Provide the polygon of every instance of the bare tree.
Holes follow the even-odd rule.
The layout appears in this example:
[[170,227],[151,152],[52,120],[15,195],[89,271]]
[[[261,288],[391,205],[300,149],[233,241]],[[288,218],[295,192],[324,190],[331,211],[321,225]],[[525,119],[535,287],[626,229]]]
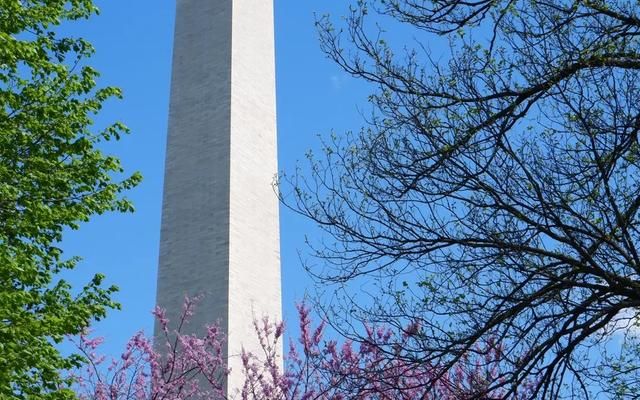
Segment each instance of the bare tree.
[[[327,16],[318,20],[322,48],[345,72],[374,84],[372,115],[361,132],[335,136],[325,142],[325,156],[313,159],[311,169],[281,178],[280,187],[284,203],[317,222],[332,238],[314,244],[315,255],[323,261],[309,268],[319,281],[339,289],[358,281],[377,288],[368,302],[354,302],[349,291],[338,292],[342,300],[332,305],[330,319],[345,335],[366,340],[352,324],[356,321],[392,323],[399,330],[420,326],[406,346],[413,362],[453,366],[482,343],[496,337],[503,343],[502,374],[478,398],[512,398],[524,384],[535,386],[527,398],[628,398],[640,394],[638,348],[633,331],[640,313],[640,258],[639,254],[640,162],[640,6],[636,0],[603,1],[595,0],[361,0],[351,7],[343,26],[335,26]],[[390,33],[395,28],[411,41],[401,40],[379,28],[384,24]]]

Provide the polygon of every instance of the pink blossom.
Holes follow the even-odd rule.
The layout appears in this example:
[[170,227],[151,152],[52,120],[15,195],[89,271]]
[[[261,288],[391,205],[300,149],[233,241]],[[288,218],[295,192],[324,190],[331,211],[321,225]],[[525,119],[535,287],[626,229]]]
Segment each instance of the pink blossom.
[[[241,355],[244,384],[238,393],[224,394],[223,382],[229,371],[223,354],[225,338],[217,325],[206,326],[203,336],[187,334],[180,331],[193,313],[197,300],[185,298],[183,312],[173,329],[163,309],[156,308],[153,313],[165,333],[161,343],[154,347],[149,337],[140,331],[130,339],[121,355],[103,367],[105,357],[96,353],[103,340],[82,335],[76,345],[89,362],[84,369],[71,372],[70,376],[76,383],[73,388],[80,399],[103,400],[176,400],[199,399],[221,400],[226,399],[257,400],[384,400],[409,400],[418,398],[428,400],[456,400],[479,396],[503,399],[507,392],[500,390],[502,346],[493,338],[462,355],[453,368],[438,367],[417,358],[408,350],[412,340],[419,338],[420,324],[413,322],[396,332],[391,327],[370,325],[362,327],[366,334],[364,342],[325,340],[326,324],[312,322],[310,309],[303,304],[298,305],[300,337],[291,341],[284,357],[280,350],[285,324],[264,318],[254,321],[254,328],[261,347],[261,354],[257,355],[243,350]],[[519,392],[508,397],[519,400],[534,387],[527,380]]]

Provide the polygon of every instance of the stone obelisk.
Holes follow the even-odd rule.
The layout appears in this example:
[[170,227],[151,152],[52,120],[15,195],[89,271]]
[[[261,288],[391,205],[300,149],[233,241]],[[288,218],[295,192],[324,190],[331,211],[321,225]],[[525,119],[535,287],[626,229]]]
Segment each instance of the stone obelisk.
[[242,347],[255,351],[258,343],[253,328],[253,320],[266,314],[273,320],[281,319],[281,305],[278,204],[270,183],[277,172],[273,0],[177,0],[177,5],[163,202],[157,295],[157,303],[167,309],[169,318],[180,315],[184,295],[203,295],[188,329],[199,330],[205,325],[218,321],[227,335],[227,355],[232,372],[226,381],[229,393],[242,385],[240,354]]

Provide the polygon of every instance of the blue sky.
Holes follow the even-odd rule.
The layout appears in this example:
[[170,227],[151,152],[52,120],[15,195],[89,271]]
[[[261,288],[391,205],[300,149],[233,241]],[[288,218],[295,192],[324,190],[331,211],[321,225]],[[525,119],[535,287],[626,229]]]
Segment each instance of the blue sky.
[[[144,175],[144,182],[129,194],[137,209],[135,214],[100,216],[65,236],[63,247],[68,255],[80,255],[84,261],[68,278],[76,285],[84,284],[96,271],[106,273],[109,282],[120,286],[120,292],[117,296],[123,307],[122,311],[113,311],[106,320],[95,326],[95,333],[106,337],[106,351],[117,352],[133,333],[141,329],[150,332],[153,323],[150,311],[154,304],[158,250],[163,169],[166,134],[174,12],[175,2],[170,0],[97,0],[101,16],[63,27],[65,32],[87,38],[96,47],[96,54],[89,63],[102,73],[100,84],[119,86],[124,90],[125,100],[110,102],[96,120],[97,127],[119,120],[131,127],[132,134],[115,143],[104,146],[105,151],[119,156],[128,172],[139,171]],[[329,13],[338,18],[347,11],[347,2],[275,0],[278,129],[279,139],[279,163],[282,170],[291,171],[307,150],[319,146],[318,136],[361,127],[361,117],[358,108],[366,105],[367,87],[347,76],[320,52],[314,25],[314,12],[320,14]],[[295,319],[295,302],[300,300],[312,283],[301,267],[299,253],[305,257],[304,234],[313,234],[313,224],[281,208],[281,235],[284,315],[286,319]]]

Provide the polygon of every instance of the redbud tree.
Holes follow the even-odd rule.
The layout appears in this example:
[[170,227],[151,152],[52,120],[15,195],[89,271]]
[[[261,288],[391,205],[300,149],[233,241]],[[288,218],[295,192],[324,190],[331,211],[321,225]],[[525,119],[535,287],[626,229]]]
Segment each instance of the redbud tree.
[[[325,322],[313,323],[309,307],[298,305],[299,336],[289,341],[288,349],[283,357],[279,351],[284,335],[284,323],[272,323],[267,317],[253,323],[262,350],[260,354],[245,352],[241,354],[244,385],[232,393],[224,393],[224,378],[230,373],[223,353],[225,338],[216,325],[207,326],[203,335],[185,334],[183,330],[193,312],[194,302],[187,298],[180,319],[173,324],[168,321],[163,310],[158,308],[153,312],[164,332],[154,346],[151,338],[140,332],[134,335],[119,358],[109,359],[98,352],[102,340],[82,335],[76,342],[77,347],[89,362],[85,368],[76,370],[71,377],[76,381],[74,388],[81,400],[158,400],[217,399],[264,400],[358,399],[367,400],[400,399],[453,400],[502,396],[504,389],[490,389],[490,384],[500,376],[500,359],[503,349],[498,341],[491,340],[468,354],[463,355],[454,369],[446,369],[427,363],[420,364],[405,362],[408,350],[397,344],[407,343],[420,333],[420,327],[410,323],[401,333],[384,326],[364,326],[366,341],[359,342],[331,339]],[[528,388],[512,393],[510,398],[519,399]]]

